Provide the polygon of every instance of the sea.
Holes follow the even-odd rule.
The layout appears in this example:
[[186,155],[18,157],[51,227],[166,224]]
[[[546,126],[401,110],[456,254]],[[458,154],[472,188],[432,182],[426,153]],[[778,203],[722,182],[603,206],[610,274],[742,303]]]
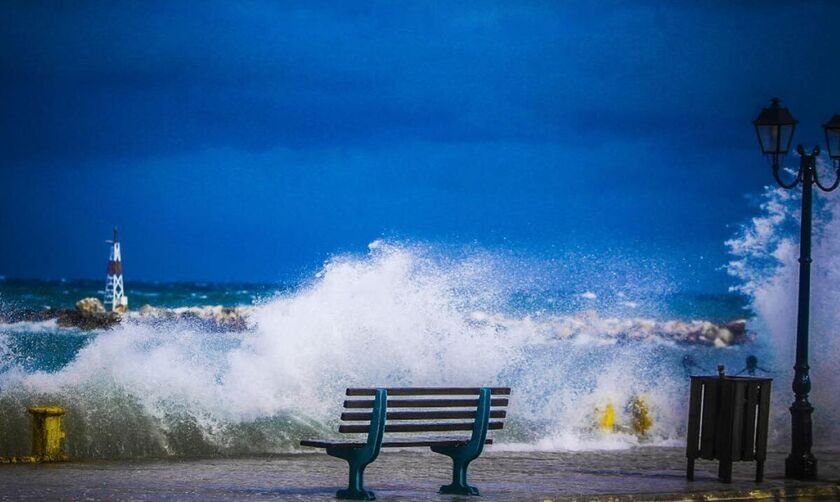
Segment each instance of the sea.
[[[747,357],[757,357],[756,375],[773,378],[771,441],[782,445],[788,437],[796,306],[798,201],[793,194],[767,188],[756,216],[739,227],[726,244],[732,260],[723,266],[732,278],[732,290],[714,292],[683,291],[669,282],[667,273],[603,274],[610,264],[597,261],[599,269],[565,271],[482,249],[452,251],[427,244],[374,240],[362,254],[337,254],[305,278],[282,284],[155,283],[125,280],[132,312],[146,305],[162,308],[225,306],[246,308],[247,328],[225,332],[177,316],[164,323],[133,313],[112,329],[87,331],[58,325],[55,320],[14,322],[14,312],[72,308],[79,299],[103,295],[104,281],[0,279],[0,363],[0,456],[27,455],[31,436],[27,406],[51,403],[65,407],[66,450],[77,459],[226,456],[301,452],[300,438],[335,437],[346,386],[509,386],[513,389],[506,428],[495,433],[493,449],[519,451],[617,450],[642,445],[684,445],[689,376],[716,373],[719,365],[729,374],[747,374]],[[822,444],[836,442],[840,428],[840,401],[837,397],[840,311],[840,231],[840,203],[824,202],[818,206],[815,238],[812,319],[812,369],[815,436]],[[633,403],[643,401],[653,423],[642,435],[631,428]],[[742,336],[727,336],[725,326],[741,319],[746,327]],[[616,427],[600,427],[606,409],[613,409]]]

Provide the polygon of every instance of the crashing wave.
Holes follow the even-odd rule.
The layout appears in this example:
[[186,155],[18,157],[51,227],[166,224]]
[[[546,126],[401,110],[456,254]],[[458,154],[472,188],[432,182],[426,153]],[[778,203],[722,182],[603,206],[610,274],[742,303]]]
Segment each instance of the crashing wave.
[[[366,257],[342,256],[330,261],[314,281],[255,307],[230,311],[220,307],[192,309],[146,309],[126,315],[118,325],[91,335],[66,364],[51,372],[16,366],[0,372],[0,455],[21,455],[28,449],[26,406],[48,402],[67,406],[68,453],[79,458],[260,453],[294,450],[301,436],[334,430],[341,395],[347,386],[392,386],[503,385],[513,387],[509,424],[496,439],[500,445],[529,445],[533,448],[568,449],[637,444],[640,439],[618,434],[605,436],[593,427],[593,412],[609,403],[616,409],[616,423],[626,423],[632,411],[625,404],[642,395],[654,421],[645,441],[660,442],[679,438],[684,424],[685,369],[681,363],[688,350],[709,368],[722,361],[731,366],[742,364],[747,337],[740,324],[721,326],[702,321],[664,321],[602,317],[588,311],[577,315],[511,315],[498,306],[504,294],[493,275],[474,260],[439,262],[412,248],[381,243]],[[245,322],[245,329],[216,330],[194,319],[211,317]]]

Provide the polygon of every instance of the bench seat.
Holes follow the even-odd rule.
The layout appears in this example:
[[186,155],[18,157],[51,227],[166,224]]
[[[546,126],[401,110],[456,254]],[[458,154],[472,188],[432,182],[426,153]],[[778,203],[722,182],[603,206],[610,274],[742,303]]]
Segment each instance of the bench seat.
[[[396,448],[405,447],[438,447],[460,446],[469,442],[470,438],[465,437],[461,438],[409,438],[389,439],[383,440],[381,447],[392,447]],[[360,448],[366,445],[366,442],[358,441],[334,440],[302,440],[299,445],[320,448]],[[492,438],[487,438],[484,443],[486,445],[494,444]]]

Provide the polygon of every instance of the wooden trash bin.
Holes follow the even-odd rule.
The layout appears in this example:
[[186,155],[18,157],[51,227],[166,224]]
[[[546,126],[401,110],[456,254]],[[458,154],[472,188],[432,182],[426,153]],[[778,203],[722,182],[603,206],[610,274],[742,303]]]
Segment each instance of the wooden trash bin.
[[686,455],[687,459],[687,480],[694,480],[694,464],[696,459],[719,460],[718,479],[725,483],[732,483],[732,461],[756,461],[756,482],[762,481],[767,448],[769,408],[772,378],[729,377],[724,375],[720,366],[720,376],[692,376],[691,381]]

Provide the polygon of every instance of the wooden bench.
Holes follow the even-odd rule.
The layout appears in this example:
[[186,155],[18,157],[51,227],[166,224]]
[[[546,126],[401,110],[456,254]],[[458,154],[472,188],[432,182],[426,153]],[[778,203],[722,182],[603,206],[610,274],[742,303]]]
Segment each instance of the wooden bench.
[[441,487],[439,493],[469,495],[479,495],[478,489],[467,484],[467,469],[470,463],[482,453],[485,444],[492,444],[487,431],[503,429],[510,388],[472,388],[347,388],[346,396],[358,398],[343,401],[345,410],[341,415],[340,433],[367,433],[366,437],[348,440],[302,440],[300,445],[327,449],[326,454],[346,460],[349,464],[349,488],[336,492],[339,499],[374,500],[374,493],[363,488],[364,468],[376,459],[382,447],[392,448],[428,447],[433,451],[450,457],[453,462],[452,483]]

